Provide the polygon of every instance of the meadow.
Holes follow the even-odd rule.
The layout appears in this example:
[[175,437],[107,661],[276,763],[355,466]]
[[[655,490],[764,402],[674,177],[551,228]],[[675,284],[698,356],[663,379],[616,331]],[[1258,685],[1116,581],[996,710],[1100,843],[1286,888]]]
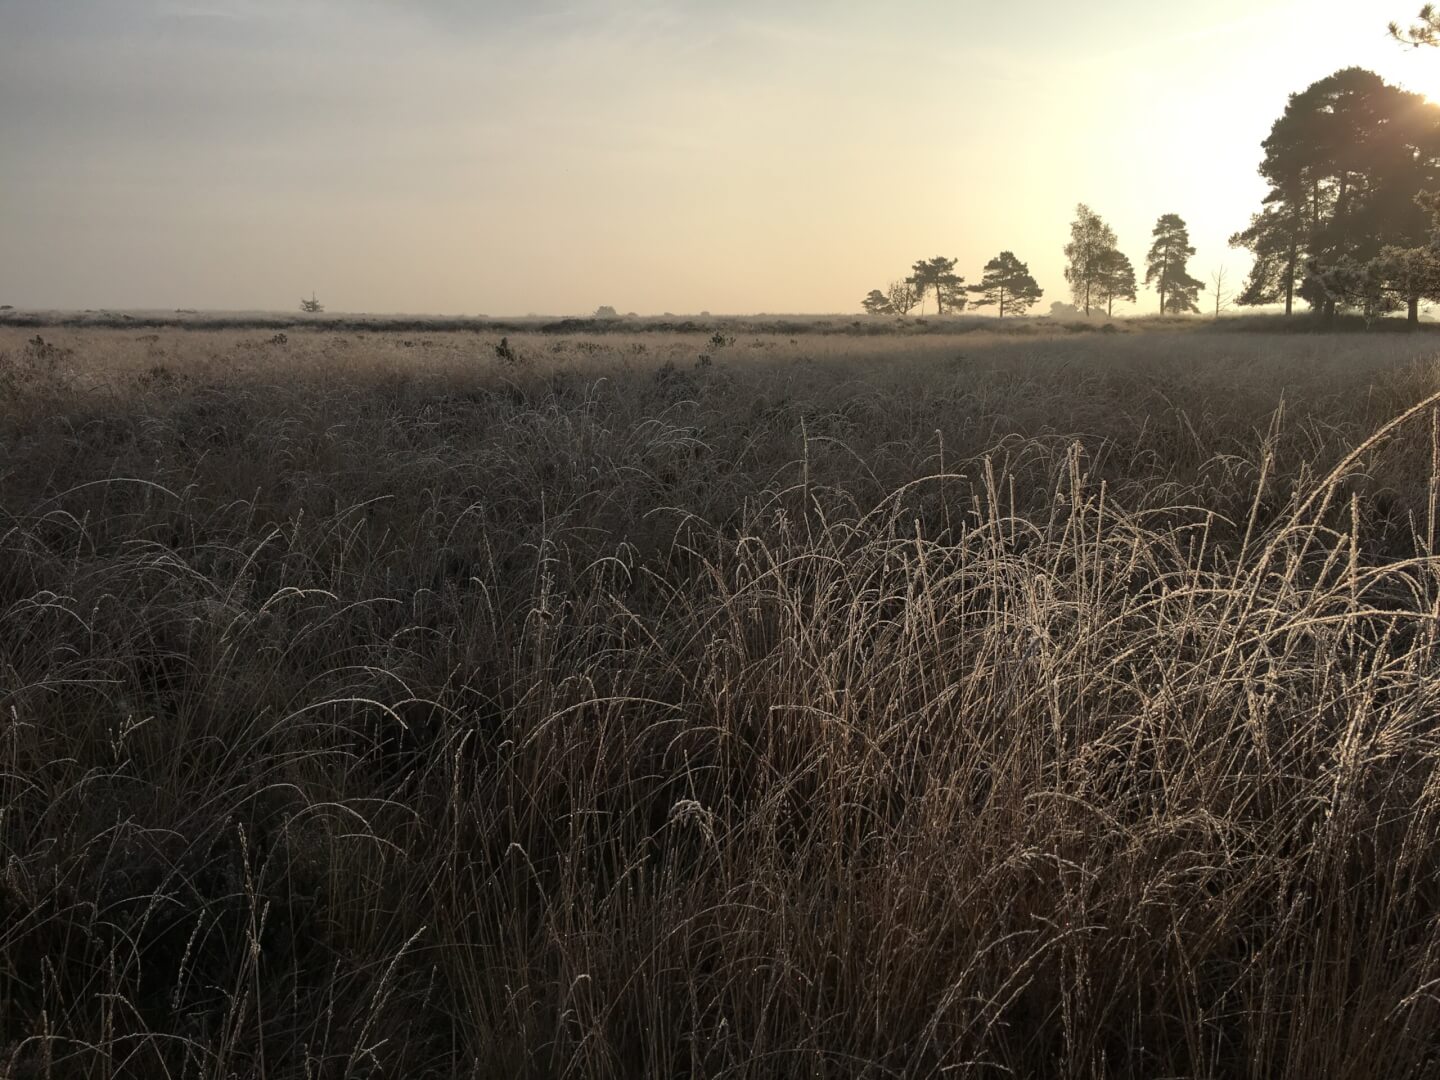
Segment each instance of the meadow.
[[1440,337],[1123,326],[1121,332],[882,332],[834,326],[468,328],[0,326],[0,1077],[826,1077],[1435,1077],[1440,1067]]

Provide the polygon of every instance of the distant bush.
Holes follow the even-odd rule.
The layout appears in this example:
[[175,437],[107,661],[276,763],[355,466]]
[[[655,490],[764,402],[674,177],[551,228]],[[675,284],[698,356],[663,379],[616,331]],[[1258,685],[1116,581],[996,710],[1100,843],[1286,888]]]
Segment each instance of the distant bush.
[[0,350],[0,391],[17,396],[23,392],[41,396],[50,396],[60,392],[64,384],[64,374],[60,365],[73,357],[73,349],[47,341],[39,334],[26,342],[18,357]]
[[494,346],[495,355],[498,361],[507,366],[516,366],[521,363],[521,354],[509,342],[508,337],[502,337],[499,343]]

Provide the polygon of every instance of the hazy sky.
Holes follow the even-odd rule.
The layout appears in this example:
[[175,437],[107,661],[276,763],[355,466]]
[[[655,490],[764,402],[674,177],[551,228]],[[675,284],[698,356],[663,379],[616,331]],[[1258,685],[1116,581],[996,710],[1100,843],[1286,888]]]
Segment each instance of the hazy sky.
[[955,255],[970,281],[1001,248],[1027,260],[1050,301],[1067,298],[1061,250],[1075,203],[1088,202],[1117,229],[1122,249],[1140,266],[1156,216],[1177,211],[1191,224],[1198,278],[1225,263],[1237,280],[1248,263],[1224,241],[1259,204],[1258,147],[1291,92],[1352,63],[1440,99],[1440,52],[1405,50],[1384,37],[1385,22],[1413,15],[1419,0],[1209,0],[1203,3],[915,0],[0,0],[0,302],[25,307],[290,309],[313,290],[332,310],[511,314],[584,312],[606,303],[627,312],[845,312],[920,256]]

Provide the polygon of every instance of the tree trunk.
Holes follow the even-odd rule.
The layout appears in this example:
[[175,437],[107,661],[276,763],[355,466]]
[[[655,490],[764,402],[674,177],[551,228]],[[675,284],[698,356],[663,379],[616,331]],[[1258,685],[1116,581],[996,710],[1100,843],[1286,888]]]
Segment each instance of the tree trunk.
[[1298,257],[1298,248],[1292,237],[1288,252],[1285,283],[1285,313],[1287,317],[1292,315],[1295,286],[1295,280]]
[[1408,302],[1407,322],[1413,328],[1418,326],[1419,320],[1419,306],[1420,298],[1417,296],[1410,296]]

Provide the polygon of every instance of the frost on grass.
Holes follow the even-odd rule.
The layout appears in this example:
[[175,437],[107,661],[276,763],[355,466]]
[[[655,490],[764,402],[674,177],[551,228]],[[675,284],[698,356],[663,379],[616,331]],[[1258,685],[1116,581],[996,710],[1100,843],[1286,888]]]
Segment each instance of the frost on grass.
[[424,341],[313,331],[194,334],[57,333],[40,354],[19,330],[0,342],[0,730],[0,1076],[1429,1076],[1440,1062],[1440,781],[1437,764],[1436,373],[1424,342],[1155,333],[953,341],[684,335],[504,338],[437,333]]

